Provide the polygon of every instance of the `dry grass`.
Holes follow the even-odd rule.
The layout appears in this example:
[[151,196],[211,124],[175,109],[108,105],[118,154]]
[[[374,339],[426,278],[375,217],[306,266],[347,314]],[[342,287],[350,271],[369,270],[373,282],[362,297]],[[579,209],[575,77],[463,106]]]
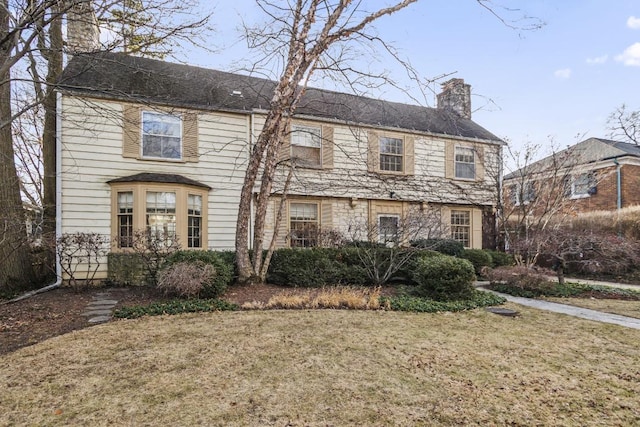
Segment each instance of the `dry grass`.
[[625,237],[636,240],[640,238],[640,206],[633,206],[621,209],[619,213],[615,211],[596,211],[581,213],[571,219],[572,225],[577,229],[598,230],[615,234],[622,230]]
[[316,309],[320,308],[341,309],[375,310],[380,309],[381,305],[380,299],[381,291],[381,287],[368,288],[340,286],[320,289],[321,290],[310,289],[305,292],[296,291],[282,293],[271,297],[266,304],[256,303],[255,302],[242,305],[242,308],[249,309]]
[[579,298],[544,298],[547,300],[554,302],[576,306],[614,314],[636,318],[640,318],[640,301],[628,301],[612,299]]
[[323,310],[303,311],[245,311],[148,318],[114,322],[61,336],[0,358],[0,425],[161,425],[288,426],[363,425],[369,426],[464,425],[639,425],[640,409],[637,403],[640,388],[640,331],[577,319],[507,304],[521,312],[519,318],[506,318],[480,310],[454,314],[418,314],[381,311]]

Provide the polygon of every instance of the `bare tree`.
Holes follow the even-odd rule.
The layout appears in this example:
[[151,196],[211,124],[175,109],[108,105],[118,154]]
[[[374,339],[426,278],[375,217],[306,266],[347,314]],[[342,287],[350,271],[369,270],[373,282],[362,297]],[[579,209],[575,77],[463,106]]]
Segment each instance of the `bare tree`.
[[620,140],[624,142],[628,142],[633,144],[640,145],[640,110],[629,110],[625,104],[623,104],[609,115],[607,123],[610,132],[609,136],[613,139]]
[[[236,232],[237,265],[240,283],[264,282],[266,269],[261,254],[264,243],[265,218],[270,197],[273,193],[274,177],[278,168],[278,154],[289,131],[292,118],[307,88],[308,82],[318,74],[356,92],[392,83],[385,73],[371,72],[350,62],[356,58],[362,56],[363,48],[376,46],[406,67],[408,75],[418,80],[417,74],[372,28],[372,24],[379,19],[395,13],[411,5],[415,0],[392,1],[388,7],[371,10],[371,2],[354,1],[300,0],[286,4],[265,0],[258,0],[257,4],[270,20],[268,24],[253,28],[246,27],[250,47],[261,49],[266,54],[253,65],[252,71],[264,69],[276,70],[276,84],[261,132],[251,150],[240,200]],[[478,0],[479,4],[487,9],[504,23],[517,29],[534,29],[541,25],[539,20],[526,17],[526,27],[502,18],[487,1]],[[250,223],[253,212],[253,251],[251,256],[248,249]],[[514,9],[504,9],[513,14]],[[271,243],[268,253],[274,248]],[[277,238],[277,230],[272,239]],[[258,196],[253,198],[254,191]]]

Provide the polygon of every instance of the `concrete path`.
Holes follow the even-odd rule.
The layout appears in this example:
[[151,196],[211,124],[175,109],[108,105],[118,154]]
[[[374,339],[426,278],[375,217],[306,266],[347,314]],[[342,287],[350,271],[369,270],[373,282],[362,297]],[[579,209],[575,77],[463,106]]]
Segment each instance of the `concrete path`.
[[478,289],[501,296],[511,302],[530,307],[539,309],[568,315],[589,320],[613,324],[636,329],[640,329],[640,319],[613,314],[598,311],[574,306],[527,298],[517,297],[489,290],[479,286]]
[[83,315],[88,317],[88,322],[93,324],[108,322],[112,317],[113,309],[117,303],[117,300],[111,299],[108,291],[104,292],[96,293],[93,298],[93,301],[89,303]]

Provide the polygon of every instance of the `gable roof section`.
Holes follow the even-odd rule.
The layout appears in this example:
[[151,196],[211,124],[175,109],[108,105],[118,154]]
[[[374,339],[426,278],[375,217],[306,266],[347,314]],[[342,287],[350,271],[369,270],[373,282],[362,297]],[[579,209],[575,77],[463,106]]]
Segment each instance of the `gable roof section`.
[[[75,55],[65,69],[58,86],[62,90],[111,99],[158,103],[188,108],[248,113],[254,110],[268,110],[276,83],[270,80],[197,67],[126,55],[121,53],[101,52],[101,53]],[[465,119],[450,111],[387,101],[312,88],[308,88],[296,111],[296,115],[306,115],[331,120],[375,126],[396,128],[428,133],[490,141],[501,143],[499,138],[471,120]]]
[[551,166],[554,155],[560,163],[569,166],[581,165],[609,159],[627,156],[636,157],[640,158],[640,146],[628,143],[600,138],[589,138],[554,154],[513,172],[504,177],[505,181],[515,178],[520,178],[531,173],[542,172]]

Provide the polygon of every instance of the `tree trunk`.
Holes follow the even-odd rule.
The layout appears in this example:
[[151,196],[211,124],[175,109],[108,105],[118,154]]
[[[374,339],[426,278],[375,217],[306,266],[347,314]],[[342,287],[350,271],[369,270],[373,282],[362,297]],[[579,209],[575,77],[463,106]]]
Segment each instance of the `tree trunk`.
[[[47,61],[46,94],[43,104],[44,110],[44,120],[42,145],[43,159],[43,245],[46,248],[54,248],[56,236],[56,167],[57,105],[55,85],[62,72],[62,51],[63,47],[62,28],[62,18],[57,18],[52,21],[49,28],[49,47],[44,55]],[[50,265],[54,268],[55,258],[54,253],[50,253],[47,260]],[[53,14],[60,14],[59,6],[53,6]]]
[[[11,126],[11,97],[10,72],[8,71],[0,76],[0,123],[10,123],[0,129],[0,255],[0,289],[18,288],[27,286],[33,282],[33,271],[29,246],[27,241],[25,217],[21,199],[19,181],[14,161],[14,153]],[[0,0],[0,39],[4,39],[9,29],[8,0]],[[12,44],[8,42],[0,45],[0,64],[6,63],[11,52]]]

